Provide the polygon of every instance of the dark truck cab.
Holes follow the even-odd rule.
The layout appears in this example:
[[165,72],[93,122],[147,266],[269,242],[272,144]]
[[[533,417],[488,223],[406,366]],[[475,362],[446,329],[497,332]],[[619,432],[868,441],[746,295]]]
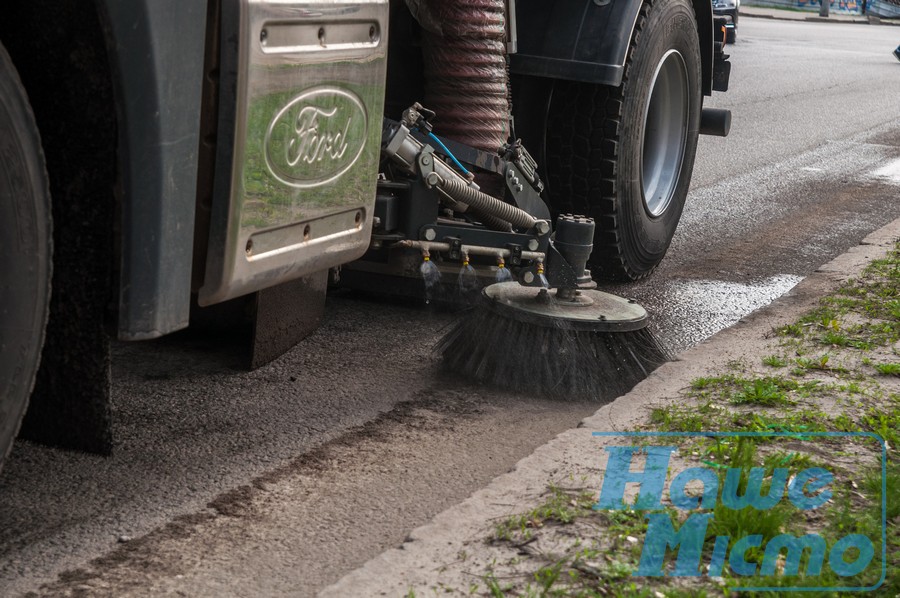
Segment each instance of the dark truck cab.
[[[422,253],[432,252],[449,271],[469,247],[480,276],[491,277],[505,258],[523,281],[551,254],[549,222],[562,212],[588,213],[600,224],[594,244],[603,247],[590,264],[596,277],[630,280],[649,274],[664,255],[682,211],[699,133],[727,134],[729,114],[702,109],[703,96],[727,89],[729,71],[721,23],[714,23],[710,0],[674,0],[652,4],[638,0],[351,1],[173,0],[31,1],[0,8],[0,229],[3,241],[0,271],[0,457],[5,457],[21,424],[24,437],[102,453],[110,449],[109,342],[151,339],[235,312],[221,307],[236,304],[249,332],[247,366],[255,367],[275,358],[316,327],[323,314],[328,275],[349,287],[388,286],[414,294],[422,282],[415,276]],[[433,152],[445,178],[459,177],[467,188],[526,213],[530,220],[498,219],[497,203],[473,209],[428,177],[420,160]],[[469,66],[473,56],[488,60],[487,75],[454,79],[454,69]],[[479,116],[482,98],[491,96],[497,79],[504,85],[489,116]],[[500,131],[487,141],[468,132]],[[432,129],[447,143],[428,145]],[[635,161],[641,173],[626,172]]]

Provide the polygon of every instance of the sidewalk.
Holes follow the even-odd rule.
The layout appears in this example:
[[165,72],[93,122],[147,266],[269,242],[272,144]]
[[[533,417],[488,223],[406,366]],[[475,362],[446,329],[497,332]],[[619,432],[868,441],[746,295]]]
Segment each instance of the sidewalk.
[[[591,435],[596,431],[666,430],[656,415],[670,413],[669,429],[679,429],[679,418],[691,417],[707,430],[715,430],[715,410],[725,413],[737,407],[713,394],[697,393],[697,381],[759,376],[782,376],[792,383],[816,387],[818,377],[849,371],[841,366],[868,370],[884,397],[900,398],[900,378],[872,376],[873,362],[896,361],[889,344],[881,353],[857,351],[849,358],[836,346],[822,346],[803,354],[798,343],[813,330],[846,332],[842,315],[823,324],[802,317],[820,306],[820,300],[837,292],[843,284],[856,284],[867,265],[890,255],[900,237],[900,218],[865,238],[862,243],[817,270],[782,297],[663,366],[627,394],[600,408],[596,413],[521,460],[513,471],[497,478],[468,499],[436,516],[430,523],[414,530],[401,547],[386,551],[319,594],[329,598],[379,596],[404,597],[480,595],[520,595],[516,590],[502,590],[503,583],[542,584],[541,570],[522,572],[520,560],[542,558],[572,539],[579,527],[551,515],[535,516],[539,504],[587,518],[598,514],[589,507],[597,499],[605,439]],[[647,583],[628,572],[609,578],[609,569],[640,553],[639,532],[613,524],[603,532],[594,520],[580,532],[594,538],[612,538],[577,570],[567,569],[565,581],[583,571],[605,587],[632,597],[625,584]],[[802,413],[821,413],[826,431],[835,421],[855,417],[854,409],[830,397],[825,404],[787,400],[782,408],[761,402],[749,405],[750,413],[778,422],[776,415],[795,418]],[[695,595],[691,591],[665,594],[670,589],[648,585],[651,596]],[[798,340],[775,334],[775,330],[798,330]],[[562,494],[557,488],[581,487],[578,494]],[[893,261],[888,276],[895,277],[900,270]],[[776,365],[774,352],[780,352],[784,362]],[[800,366],[813,369],[796,374]],[[735,370],[735,364],[744,364],[744,370]],[[507,521],[519,522],[505,529]]]
[[745,17],[792,21],[843,23],[900,26],[900,19],[884,19],[876,16],[839,13],[835,11],[830,13],[829,17],[820,17],[816,12],[741,5],[739,13],[739,17]]

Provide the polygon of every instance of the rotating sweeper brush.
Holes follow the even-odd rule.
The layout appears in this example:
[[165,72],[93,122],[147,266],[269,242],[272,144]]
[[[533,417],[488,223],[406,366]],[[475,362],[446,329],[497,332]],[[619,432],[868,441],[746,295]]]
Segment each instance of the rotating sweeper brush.
[[670,357],[648,329],[648,313],[636,302],[597,290],[584,266],[590,254],[594,223],[590,219],[565,215],[560,216],[549,255],[563,259],[549,260],[555,270],[550,277],[560,285],[551,289],[547,280],[538,280],[538,287],[512,282],[496,283],[483,289],[480,305],[465,313],[437,347],[446,367],[459,374],[500,388],[561,398],[610,400],[626,392]]
[[[471,162],[488,164],[488,156],[453,143],[453,152],[431,132],[432,112],[417,104],[405,111],[401,122],[385,120],[382,151],[394,169],[393,180],[411,176],[407,195],[384,198],[400,205],[424,207],[435,211],[408,226],[410,234],[378,237],[385,271],[418,253],[427,298],[437,296],[441,288],[457,282],[457,297],[467,301],[475,290],[477,306],[465,311],[457,324],[436,348],[448,368],[471,379],[507,389],[568,398],[611,399],[627,391],[667,359],[666,352],[649,332],[647,311],[632,301],[598,291],[586,266],[592,252],[595,223],[589,217],[561,214],[551,228],[548,209],[540,199],[540,183],[529,154],[517,143],[494,159],[508,189],[509,203],[486,193],[460,171],[454,150],[474,157]],[[477,298],[482,283],[509,280],[486,285]],[[369,268],[376,268],[374,252]]]

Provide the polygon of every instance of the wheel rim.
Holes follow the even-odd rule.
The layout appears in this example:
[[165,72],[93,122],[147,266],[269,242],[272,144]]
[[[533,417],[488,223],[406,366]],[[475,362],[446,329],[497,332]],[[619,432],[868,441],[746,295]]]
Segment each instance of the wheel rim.
[[671,203],[680,177],[687,135],[688,105],[689,106],[687,72],[683,56],[675,49],[669,51],[661,58],[654,75],[644,121],[644,132],[642,152],[641,179],[645,209],[654,218],[664,213]]

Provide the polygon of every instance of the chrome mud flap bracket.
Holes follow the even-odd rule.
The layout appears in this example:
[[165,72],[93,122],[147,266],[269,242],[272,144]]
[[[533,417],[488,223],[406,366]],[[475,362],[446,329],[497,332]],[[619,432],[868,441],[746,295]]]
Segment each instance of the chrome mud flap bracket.
[[367,249],[372,227],[385,88],[389,0],[297,2],[242,0],[223,4],[219,127],[214,190],[205,276],[197,298],[200,305],[209,305],[315,273],[360,257]]

